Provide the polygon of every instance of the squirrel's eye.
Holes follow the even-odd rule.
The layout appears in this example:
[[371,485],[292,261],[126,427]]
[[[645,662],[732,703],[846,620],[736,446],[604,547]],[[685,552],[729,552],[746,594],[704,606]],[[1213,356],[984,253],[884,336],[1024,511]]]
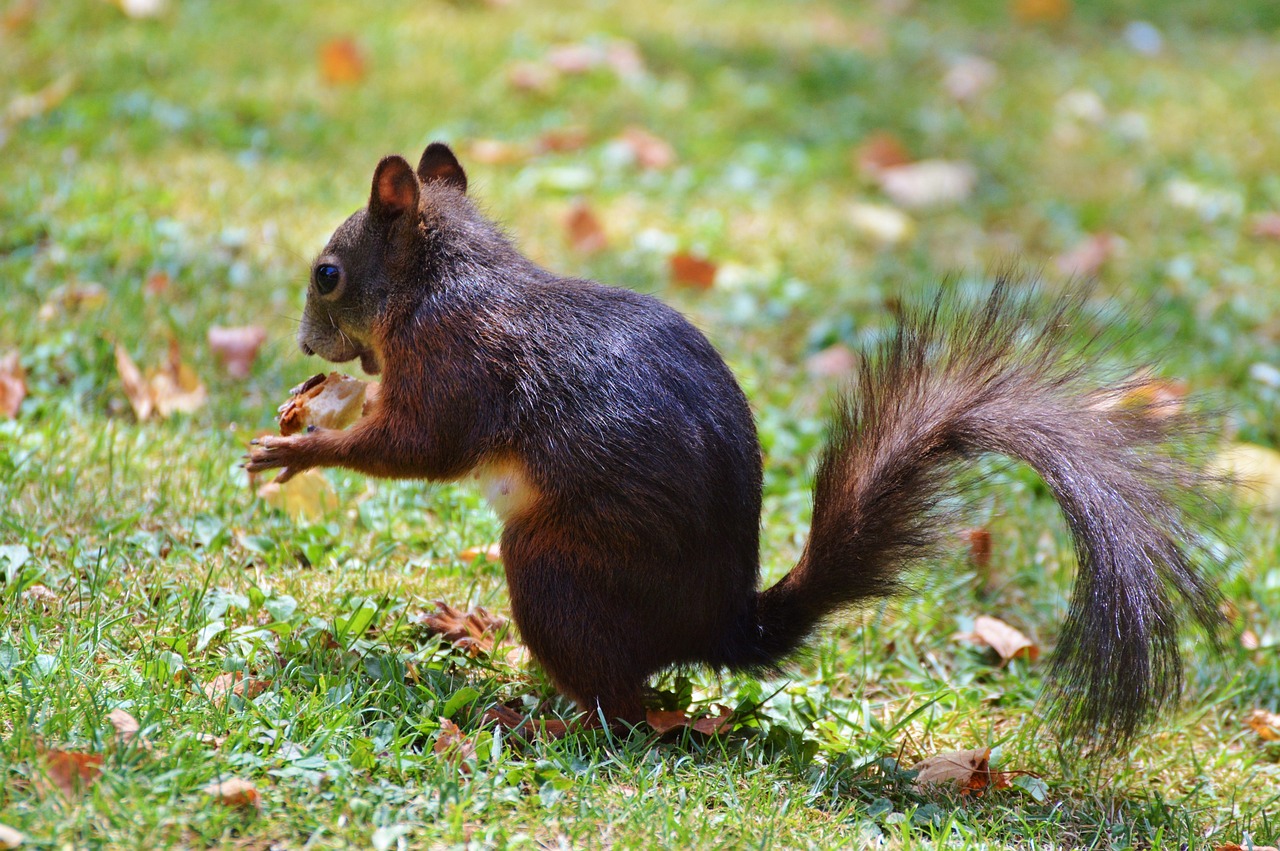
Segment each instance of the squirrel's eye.
[[341,272],[338,266],[331,264],[320,264],[315,268],[314,277],[318,292],[322,295],[326,295],[332,292],[338,285],[341,279]]

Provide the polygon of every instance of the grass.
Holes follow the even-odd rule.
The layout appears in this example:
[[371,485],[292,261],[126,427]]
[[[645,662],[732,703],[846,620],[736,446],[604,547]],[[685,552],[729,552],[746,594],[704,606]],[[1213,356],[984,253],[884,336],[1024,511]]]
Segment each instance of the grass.
[[[765,582],[793,564],[806,534],[810,474],[834,380],[813,377],[805,360],[834,343],[863,347],[891,327],[891,305],[1017,259],[1060,286],[1052,258],[1092,233],[1116,234],[1120,246],[1099,272],[1098,308],[1125,338],[1117,355],[1137,362],[1158,351],[1163,369],[1227,411],[1216,438],[1280,445],[1279,395],[1252,367],[1277,362],[1280,244],[1247,236],[1251,216],[1280,208],[1276,18],[1273,3],[1081,2],[1064,22],[1018,22],[1003,2],[861,6],[817,2],[633,4],[514,3],[264,4],[175,0],[158,19],[131,20],[107,2],[9,3],[0,58],[3,102],[63,81],[70,93],[32,117],[0,123],[0,349],[19,352],[31,395],[0,432],[0,819],[35,847],[694,847],[1201,848],[1229,841],[1280,842],[1279,752],[1243,724],[1252,708],[1280,709],[1280,572],[1275,517],[1233,510],[1222,535],[1236,547],[1223,580],[1237,629],[1258,635],[1257,650],[1232,642],[1220,657],[1187,636],[1188,688],[1180,706],[1124,751],[1086,760],[1035,722],[1044,662],[1002,666],[951,637],[983,612],[1000,615],[1051,648],[1074,570],[1064,526],[1043,489],[1025,470],[1001,468],[971,513],[995,541],[991,568],[977,572],[960,551],[915,580],[919,593],[834,625],[783,679],[668,676],[657,684],[661,703],[734,706],[746,720],[728,737],[585,734],[530,745],[494,737],[480,714],[499,700],[547,717],[570,711],[534,669],[467,657],[413,626],[434,598],[506,611],[501,568],[459,554],[497,539],[498,521],[464,486],[373,482],[340,471],[327,474],[347,509],[318,521],[295,521],[258,501],[237,466],[249,436],[270,429],[284,390],[317,369],[291,343],[310,257],[341,218],[364,202],[376,158],[442,137],[459,145],[477,196],[531,255],[552,268],[654,292],[685,310],[725,353],[752,399],[766,452]],[[874,130],[894,133],[915,156],[969,160],[980,176],[972,198],[915,215],[912,235],[888,247],[850,226],[849,204],[885,199],[853,166],[853,150]],[[138,424],[115,374],[115,344],[144,364],[160,363],[172,337],[210,391],[199,413]],[[561,43],[631,39],[647,66],[636,80],[601,71],[561,79],[541,94],[512,89],[507,70]],[[975,800],[917,794],[904,767],[940,749],[990,746],[1016,785]],[[257,322],[270,336],[248,379],[229,379],[203,343],[208,326]],[[587,147],[502,165],[466,159],[471,140],[524,142],[570,124],[587,130]],[[40,767],[46,747],[104,755],[102,777],[79,797],[52,790]],[[939,83],[951,61],[974,52],[996,63],[999,84],[971,103],[956,103]],[[679,158],[670,170],[638,170],[611,140],[634,124],[671,142]],[[322,43],[349,35],[367,56],[366,75],[353,85],[326,85],[316,57]],[[562,217],[579,196],[600,215],[611,241],[605,253],[584,257],[565,242]],[[669,285],[665,262],[678,249],[720,261],[718,286],[703,293]],[[261,695],[211,702],[200,686],[231,670],[271,680]],[[228,776],[256,782],[260,808],[213,805],[201,787]],[[433,751],[446,716],[478,745],[466,771]],[[99,283],[106,301],[37,318],[53,291]],[[1139,17],[1160,28],[1164,50],[1145,56],[1125,42],[1124,26]],[[120,743],[105,717],[118,707],[136,716],[151,747]],[[1195,186],[1191,209],[1170,200],[1176,180]],[[1081,91],[1097,95],[1102,113],[1072,111]],[[159,271],[171,280],[163,295],[148,294],[143,282]]]

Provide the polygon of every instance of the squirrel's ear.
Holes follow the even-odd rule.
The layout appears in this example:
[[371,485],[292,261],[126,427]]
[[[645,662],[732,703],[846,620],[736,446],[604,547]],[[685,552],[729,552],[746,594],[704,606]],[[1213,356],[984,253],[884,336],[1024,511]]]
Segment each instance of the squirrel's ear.
[[417,212],[420,189],[418,180],[408,162],[400,156],[386,156],[379,162],[373,178],[369,209],[370,213],[376,217],[388,219],[393,219],[409,211]]
[[443,143],[433,142],[424,150],[417,169],[417,175],[423,184],[441,182],[465,194],[467,186],[467,178],[463,169],[451,149]]

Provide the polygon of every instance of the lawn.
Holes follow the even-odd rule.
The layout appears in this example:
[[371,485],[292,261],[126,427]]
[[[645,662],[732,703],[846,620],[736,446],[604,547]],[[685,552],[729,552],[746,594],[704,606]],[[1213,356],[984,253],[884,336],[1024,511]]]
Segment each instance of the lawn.
[[[1135,742],[1099,755],[1056,739],[1037,703],[1076,565],[1065,525],[1043,485],[1025,468],[991,463],[963,522],[991,539],[987,560],[957,531],[947,555],[913,577],[911,594],[838,620],[781,676],[764,679],[673,672],[654,683],[653,707],[735,713],[726,734],[581,731],[527,742],[495,731],[484,712],[500,703],[543,719],[573,712],[509,641],[477,657],[418,623],[436,601],[508,611],[501,567],[483,553],[501,527],[477,491],[462,485],[378,481],[327,470],[336,509],[301,513],[267,504],[240,467],[250,437],[271,431],[288,389],[324,367],[293,344],[311,259],[339,221],[365,203],[377,159],[448,140],[468,167],[472,195],[543,266],[655,294],[685,312],[727,356],[757,413],[766,465],[763,574],[771,584],[795,562],[806,537],[811,479],[830,401],[854,353],[884,338],[900,305],[928,298],[942,282],[977,295],[992,273],[1014,267],[1055,293],[1077,277],[1096,277],[1091,310],[1110,335],[1116,374],[1153,362],[1162,387],[1187,389],[1209,412],[1208,451],[1245,443],[1274,468],[1280,425],[1280,9],[1270,0],[873,2],[393,2],[384,4],[7,0],[0,23],[0,355],[16,352],[27,394],[12,419],[0,415],[0,820],[34,848],[754,847],[1168,848],[1280,843],[1280,731],[1248,725],[1250,712],[1280,710],[1280,543],[1274,495],[1229,507],[1217,530],[1230,626],[1222,653],[1188,631],[1184,699]],[[121,351],[147,372],[170,362],[172,350],[205,395],[199,407],[139,422],[117,365]],[[975,796],[913,786],[911,765],[941,751],[988,747],[1007,784]],[[1007,661],[956,637],[984,614],[1007,620],[1046,653]],[[208,344],[209,328],[253,326],[267,335],[246,376],[233,375]],[[952,190],[923,201],[884,176],[894,161],[942,161]],[[671,273],[677,255],[715,264],[710,287]],[[226,779],[252,783],[238,798],[208,789]],[[60,786],[68,765],[89,779]]]

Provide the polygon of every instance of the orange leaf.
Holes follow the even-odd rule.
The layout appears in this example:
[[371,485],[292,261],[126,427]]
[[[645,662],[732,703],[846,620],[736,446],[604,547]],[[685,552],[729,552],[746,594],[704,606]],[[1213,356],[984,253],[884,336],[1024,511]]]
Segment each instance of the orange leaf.
[[677,728],[688,726],[689,720],[684,710],[651,710],[646,711],[646,722],[659,734],[665,734]]
[[224,365],[230,375],[235,378],[244,378],[248,376],[253,363],[261,346],[265,342],[266,332],[264,328],[255,325],[251,326],[225,328],[215,326],[209,328],[207,334],[208,344],[215,355]]
[[1215,846],[1215,851],[1279,851],[1275,846],[1267,846],[1257,845],[1250,842],[1246,845],[1242,845],[1237,843],[1228,843]]
[[322,45],[319,51],[319,57],[322,78],[330,85],[353,84],[362,80],[366,73],[366,64],[362,53],[356,42],[350,37],[334,38]]
[[170,275],[162,270],[157,270],[148,275],[143,287],[145,293],[151,296],[160,296],[166,294],[171,283]]
[[26,398],[27,388],[25,381],[25,374],[19,359],[18,353],[13,351],[0,358],[0,417],[15,418],[22,401]]
[[645,169],[658,170],[669,168],[676,162],[676,151],[667,141],[638,126],[629,126],[618,138],[631,153],[637,165]]
[[885,131],[878,131],[869,134],[855,150],[854,157],[858,172],[866,178],[876,179],[884,169],[900,166],[911,162],[912,158],[901,141],[894,135]]
[[1062,22],[1071,14],[1071,0],[1012,0],[1012,11],[1015,18],[1028,23],[1045,22]]
[[703,258],[684,253],[671,256],[669,263],[671,278],[675,283],[700,289],[710,289],[714,284],[718,268],[715,263]]
[[1245,722],[1265,741],[1280,741],[1280,714],[1259,709],[1251,712]]
[[252,782],[237,778],[233,778],[224,781],[211,783],[202,788],[202,792],[211,796],[220,804],[230,807],[259,807],[261,803],[260,795],[255,786]]
[[43,758],[45,772],[51,782],[68,797],[75,795],[86,789],[95,782],[100,773],[103,760],[102,755],[71,751],[49,750],[44,753]]
[[572,207],[566,219],[565,224],[568,239],[572,248],[582,254],[594,254],[606,249],[608,242],[602,224],[585,201],[579,200]]
[[507,623],[506,619],[491,614],[484,608],[478,606],[467,612],[462,612],[441,601],[436,601],[437,611],[423,615],[419,620],[431,633],[438,634],[457,647],[475,655],[492,652],[499,633]]
[[968,545],[970,559],[977,568],[984,569],[989,566],[992,549],[992,538],[989,529],[979,527],[962,530],[960,534]]
[[467,737],[457,725],[448,719],[440,717],[441,730],[433,746],[434,753],[443,756],[450,762],[458,766],[464,774],[469,774],[472,769],[465,761],[474,756],[476,748],[476,743]]
[[680,728],[687,728],[704,735],[711,736],[723,734],[731,728],[733,718],[731,710],[718,704],[719,714],[701,716],[695,719],[690,719],[684,710],[647,710],[646,721],[652,729],[661,736]]

